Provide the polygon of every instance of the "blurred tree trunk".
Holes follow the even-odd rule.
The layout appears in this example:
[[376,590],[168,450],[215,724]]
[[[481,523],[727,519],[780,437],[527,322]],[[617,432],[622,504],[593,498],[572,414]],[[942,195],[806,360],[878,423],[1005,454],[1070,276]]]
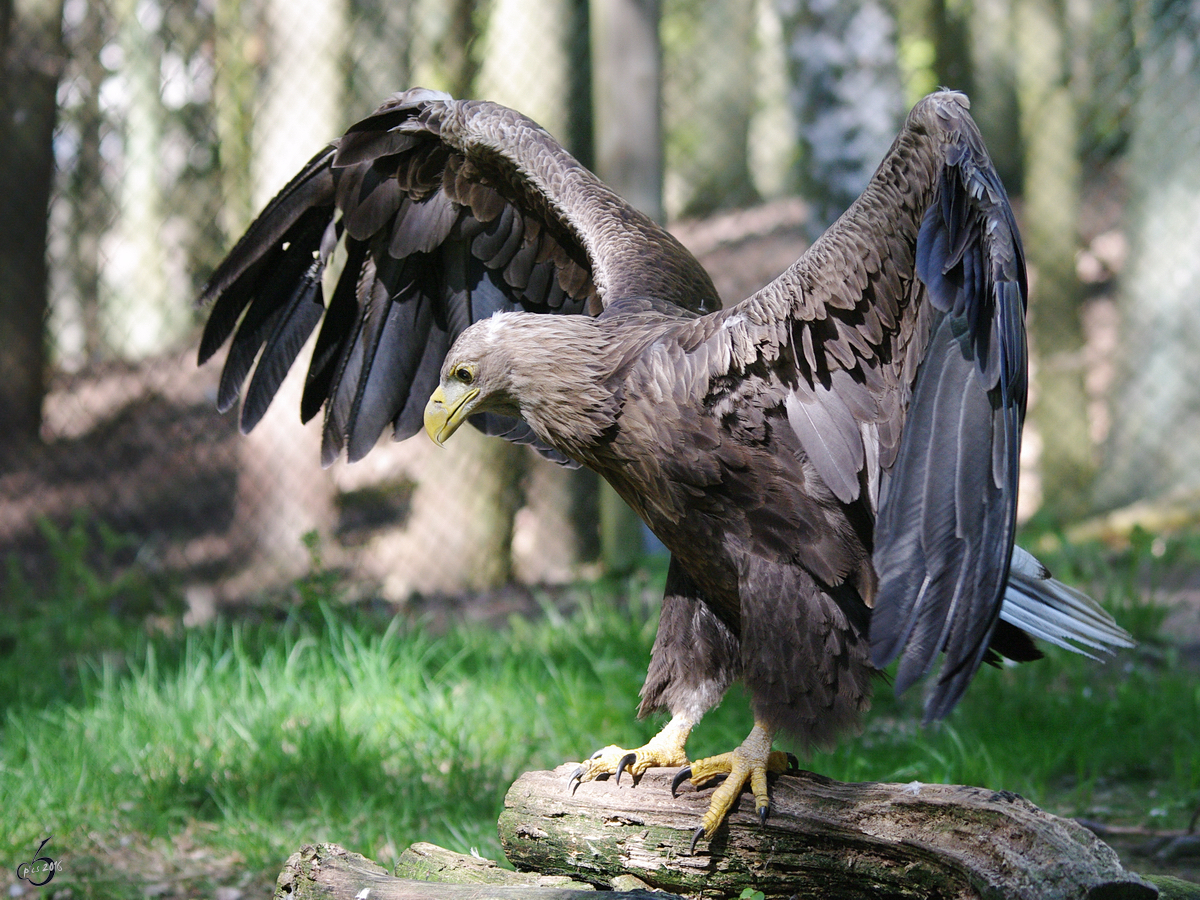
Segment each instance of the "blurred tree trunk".
[[424,5],[418,0],[349,0],[348,78],[345,105],[357,117],[366,114],[391,94],[423,82],[414,77],[414,40],[409,37],[418,34],[421,14],[428,11],[428,1]]
[[[657,221],[663,222],[663,155],[661,93],[661,48],[659,40],[660,5],[658,0],[595,0],[591,5],[591,21],[596,174],[632,205]],[[642,522],[606,483],[601,483],[599,499],[601,555],[606,568],[612,572],[626,571],[634,565],[644,549]]]
[[[572,86],[580,77],[575,70],[579,63],[572,53],[571,28],[577,27],[576,0],[492,0],[487,6],[487,20],[478,37],[478,61],[472,88],[479,96],[511,107],[530,117],[564,144],[569,143],[569,123],[572,117]],[[476,43],[469,39],[459,52],[464,56],[461,65],[467,71],[474,56],[467,51]]]
[[192,322],[187,307],[168,298],[166,251],[161,231],[166,207],[160,170],[165,112],[160,98],[162,53],[156,18],[135,0],[118,0],[112,9],[123,57],[122,74],[126,90],[122,133],[124,154],[119,191],[116,252],[111,253],[104,271],[101,316],[101,341],[132,360],[161,351]]
[[222,193],[219,223],[230,247],[254,218],[255,211],[252,178],[255,101],[264,48],[261,36],[249,18],[253,5],[239,0],[216,0],[214,11],[215,67],[214,104]]
[[1113,398],[1113,425],[1097,490],[1098,503],[1107,508],[1174,491],[1200,487],[1200,383],[1196,348],[1200,346],[1200,165],[1200,110],[1200,9],[1195,4],[1158,0],[1143,11],[1139,32],[1144,35],[1140,83],[1128,156],[1132,198],[1129,208],[1130,260],[1122,276],[1122,374]]
[[451,0],[447,5],[449,10],[448,26],[438,46],[438,56],[448,82],[448,92],[455,97],[471,97],[479,73],[480,63],[474,47],[479,35],[477,19],[480,14],[478,0]]
[[[512,107],[534,119],[569,149],[578,153],[588,134],[589,118],[580,108],[590,106],[587,55],[580,52],[581,38],[587,40],[586,11],[580,0],[496,0],[486,5],[487,19],[482,23],[478,4],[460,1],[452,6],[452,27],[443,44],[455,46],[450,74],[462,94],[480,96]],[[483,447],[457,446],[453,452],[471,455],[461,464],[476,474],[460,483],[473,497],[482,527],[472,544],[482,573],[490,565],[492,583],[517,576],[528,581],[561,581],[575,576],[580,565],[595,554],[595,515],[589,521],[575,513],[596,490],[596,478],[590,473],[564,469],[525,449],[494,438]],[[503,552],[504,567],[483,559],[489,546],[493,555]]]
[[674,115],[666,127],[672,143],[684,149],[672,163],[678,181],[673,182],[672,209],[682,216],[705,216],[719,209],[751,205],[759,199],[750,170],[750,126],[757,104],[755,53],[756,47],[756,3],[748,2],[731,4],[722,0],[688,0],[668,5],[663,24],[665,54],[669,54],[664,82],[668,110]]
[[[582,565],[596,560],[600,553],[598,504],[602,481],[595,473],[585,468],[569,469],[553,463],[531,450],[525,450],[522,487],[523,503],[514,520],[512,552],[513,576],[525,582],[563,582],[578,578]],[[564,55],[561,86],[561,131],[554,134],[583,165],[595,168],[589,10],[587,0],[561,0],[562,5],[555,19],[564,28],[560,40]]]
[[1019,129],[1013,126],[1019,121],[1013,53],[1014,39],[1014,24],[1009,0],[974,0],[969,5],[969,45],[971,74],[970,95],[972,103],[971,113],[981,130],[992,158],[1005,184],[1012,190],[1022,182],[1022,150]]
[[567,88],[567,118],[566,127],[561,139],[569,151],[585,166],[595,170],[595,142],[592,74],[593,64],[589,0],[567,0],[568,11],[566,22],[568,31],[564,42],[569,62]]
[[0,334],[0,425],[8,445],[38,440],[46,376],[45,323],[47,308],[48,271],[46,253],[49,202],[54,180],[53,134],[56,122],[58,83],[65,63],[62,32],[63,0],[0,0],[0,36],[3,40],[3,71],[0,92]]
[[60,353],[76,352],[89,362],[99,360],[107,347],[101,326],[102,238],[116,215],[112,198],[105,184],[105,164],[101,154],[101,140],[105,116],[100,103],[101,85],[109,74],[99,59],[98,50],[107,42],[111,24],[106,6],[88,3],[81,21],[67,34],[72,46],[68,49],[76,75],[73,86],[80,99],[78,106],[68,114],[78,130],[79,140],[78,158],[67,174],[69,180],[64,195],[73,205],[68,234],[71,284],[75,295],[82,334],[77,346],[68,348],[57,334]]
[[973,60],[971,52],[970,25],[971,4],[942,0],[912,0],[902,4],[892,4],[897,32],[897,57],[906,97],[910,105],[930,92],[943,88],[962,91],[971,96]]
[[858,197],[890,146],[906,112],[896,53],[896,26],[889,6],[881,0],[849,0],[843,3],[806,4],[799,0],[777,0],[783,25],[801,153],[800,193],[811,204],[810,238],[815,238]]
[[591,4],[592,72],[596,173],[632,205],[657,221],[662,221],[663,157],[662,153],[661,52],[658,35],[660,8],[659,0],[595,0]]
[[[260,210],[310,157],[349,124],[343,104],[345,79],[341,64],[344,57],[347,25],[345,0],[311,0],[301,14],[289,0],[268,0],[265,6],[265,83],[257,91],[261,101],[253,120],[251,172],[253,209]],[[238,443],[239,470],[234,539],[266,581],[293,577],[305,571],[310,559],[301,537],[311,530],[327,536],[334,518],[334,483],[329,473],[318,468],[320,457],[320,421],[301,429],[298,412],[305,368],[297,364],[286,377],[266,415],[252,433]],[[243,77],[254,77],[254,68],[242,66]],[[228,46],[236,54],[236,43]]]
[[1075,270],[1081,183],[1077,113],[1069,84],[1070,52],[1062,0],[1017,0],[1014,8],[1021,135],[1024,145],[1024,243],[1032,274],[1031,307],[1032,349],[1036,358],[1036,389],[1031,412],[1042,442],[1040,467],[1043,505],[1056,520],[1075,518],[1088,510],[1095,467],[1088,425],[1083,370],[1082,290]]
[[517,513],[513,531],[512,552],[514,578],[529,583],[562,583],[578,579],[583,565],[594,561],[601,555],[598,506],[602,481],[594,472],[585,468],[567,469],[528,450],[523,485],[524,505]]
[[938,86],[963,91],[970,96],[974,91],[970,34],[969,5],[945,0],[931,0],[929,18],[934,49],[934,67]]

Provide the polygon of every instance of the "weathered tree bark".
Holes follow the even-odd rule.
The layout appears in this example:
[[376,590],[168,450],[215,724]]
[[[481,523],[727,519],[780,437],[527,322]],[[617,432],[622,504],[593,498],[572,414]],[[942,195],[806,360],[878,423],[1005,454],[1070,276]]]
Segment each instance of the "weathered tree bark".
[[595,890],[592,885],[563,876],[544,876],[534,873],[519,873],[502,867],[494,861],[451,851],[426,842],[418,842],[406,849],[398,859],[392,873],[394,877],[437,883],[482,885],[517,885],[568,889]]
[[[441,858],[457,856],[456,875],[465,871],[464,883],[447,882],[433,869],[434,878],[393,877],[382,866],[333,844],[305,845],[290,857],[277,880],[275,900],[356,900],[369,897],[373,900],[595,900],[597,892],[589,886],[561,886],[552,879],[531,878],[491,866],[492,875],[501,879],[499,883],[476,880],[471,869],[482,869],[486,866],[472,866],[468,858],[426,845],[414,845],[440,851]],[[641,889],[604,894],[610,900],[679,900],[671,895]],[[403,856],[397,870],[407,871]]]
[[688,852],[692,834],[708,804],[710,791],[693,791],[686,782],[677,798],[670,797],[670,770],[649,770],[635,786],[604,781],[579,784],[573,795],[567,788],[571,765],[549,772],[526,773],[510,788],[499,823],[500,839],[508,858],[519,868],[607,883],[615,873],[630,873],[652,886],[685,893],[735,896],[749,886],[770,897],[817,896],[828,898],[1026,898],[1030,900],[1154,898],[1155,889],[1123,869],[1114,851],[1077,823],[1048,814],[1014,794],[962,786],[837,783],[809,772],[772,781],[772,811],[766,827],[761,829],[746,797],[711,842],[701,841],[694,856]]

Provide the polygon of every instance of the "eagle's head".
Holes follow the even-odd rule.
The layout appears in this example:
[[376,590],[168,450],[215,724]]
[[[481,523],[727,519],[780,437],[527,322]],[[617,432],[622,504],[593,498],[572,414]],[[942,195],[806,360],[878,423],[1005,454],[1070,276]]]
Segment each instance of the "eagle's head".
[[612,368],[604,353],[606,343],[594,320],[585,317],[503,312],[469,326],[453,344],[442,366],[439,384],[424,410],[424,429],[435,442],[442,445],[472,414],[491,412],[524,419],[542,441],[571,456],[612,423],[613,397],[605,381]]
[[425,431],[440,446],[472,415],[488,411],[514,415],[520,415],[520,405],[512,395],[512,335],[504,320],[512,313],[496,315],[465,330],[448,352],[441,369],[439,385],[429,400],[424,413]]

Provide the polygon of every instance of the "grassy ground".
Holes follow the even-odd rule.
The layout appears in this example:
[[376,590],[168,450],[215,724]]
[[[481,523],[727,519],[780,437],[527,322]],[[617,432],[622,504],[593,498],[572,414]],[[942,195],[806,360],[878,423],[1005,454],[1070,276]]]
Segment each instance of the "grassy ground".
[[[378,610],[340,606],[334,581],[320,573],[296,586],[285,620],[217,623],[185,630],[162,604],[170,589],[131,569],[106,566],[84,526],[54,536],[61,550],[59,582],[43,597],[10,574],[12,613],[0,632],[0,887],[18,890],[14,872],[50,836],[42,854],[60,862],[55,897],[265,897],[284,859],[302,842],[331,839],[386,864],[415,839],[500,859],[494,826],[506,788],[523,769],[554,767],[612,741],[636,747],[662,723],[634,721],[634,711],[656,624],[661,566],[625,582],[586,585],[546,601],[542,616],[512,620],[505,629],[459,626],[440,634]],[[1101,666],[1056,650],[1038,664],[982,672],[951,719],[933,730],[919,727],[919,696],[896,700],[884,684],[863,735],[805,761],[808,767],[840,779],[962,782],[1014,790],[1059,813],[1162,828],[1184,828],[1200,799],[1200,677],[1159,632],[1164,611],[1141,600],[1147,578],[1163,565],[1200,567],[1197,542],[1139,542],[1123,556],[1075,549],[1055,555],[1061,573],[1097,586],[1143,645]],[[751,726],[745,703],[736,690],[696,731],[689,749],[696,757],[731,748]]]

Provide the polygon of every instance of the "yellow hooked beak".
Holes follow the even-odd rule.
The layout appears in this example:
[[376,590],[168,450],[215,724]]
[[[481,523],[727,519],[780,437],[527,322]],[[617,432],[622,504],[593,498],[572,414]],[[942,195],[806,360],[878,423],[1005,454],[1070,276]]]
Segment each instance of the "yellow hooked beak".
[[424,412],[424,423],[425,431],[434,442],[441,445],[466,421],[473,407],[473,402],[480,393],[478,388],[452,383],[447,391],[441,385],[436,389],[428,402]]

